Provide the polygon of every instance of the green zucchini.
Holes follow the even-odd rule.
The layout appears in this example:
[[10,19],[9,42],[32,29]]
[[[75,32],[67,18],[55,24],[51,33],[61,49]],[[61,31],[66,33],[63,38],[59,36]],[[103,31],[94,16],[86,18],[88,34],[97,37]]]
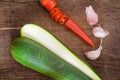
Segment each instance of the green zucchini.
[[29,68],[38,72],[43,73],[43,74],[52,78],[56,80],[92,80],[92,79],[81,71],[76,68],[59,57],[52,52],[48,49],[42,45],[28,38],[22,37],[18,37],[20,38],[16,38],[12,43],[11,47],[11,51],[12,55],[16,61]]
[[[31,39],[37,42],[45,47],[53,53],[68,63],[76,68],[81,72],[82,72],[93,80],[101,80],[101,79],[88,65],[82,60],[75,56],[73,52],[64,45],[55,37],[47,31],[41,27],[33,24],[27,24],[23,26],[21,30],[21,36],[24,37]],[[81,80],[86,80],[84,79],[78,79]],[[73,80],[75,80],[74,78]]]

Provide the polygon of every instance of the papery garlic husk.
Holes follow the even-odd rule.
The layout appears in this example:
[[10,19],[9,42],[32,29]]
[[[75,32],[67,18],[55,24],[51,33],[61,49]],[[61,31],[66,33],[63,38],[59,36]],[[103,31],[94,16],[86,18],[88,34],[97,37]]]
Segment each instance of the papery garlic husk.
[[105,38],[108,34],[109,36],[109,32],[105,30],[99,25],[99,26],[94,28],[93,31],[92,31],[94,36],[100,38]]
[[98,15],[97,14],[94,10],[91,5],[88,7],[86,7],[86,11],[85,11],[87,19],[87,21],[90,25],[94,25],[97,24],[98,20]]
[[99,48],[96,50],[86,52],[85,55],[88,59],[93,60],[94,60],[98,59],[100,55],[103,48],[102,45],[102,38],[101,41]]

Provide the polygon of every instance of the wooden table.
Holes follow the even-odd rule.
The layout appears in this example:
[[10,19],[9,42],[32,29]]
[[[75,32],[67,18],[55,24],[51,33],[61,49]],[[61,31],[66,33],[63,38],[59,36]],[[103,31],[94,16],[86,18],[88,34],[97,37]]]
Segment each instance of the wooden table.
[[[70,17],[74,19],[84,30],[91,38],[94,42],[96,46],[97,47],[91,47],[85,43],[83,41],[70,31],[64,27],[60,25],[51,19],[48,12],[42,7],[39,4],[38,0],[0,0],[0,80],[52,80],[52,79],[41,74],[31,70],[25,67],[18,63],[13,59],[11,55],[10,50],[11,41],[15,38],[20,36],[20,29],[24,24],[31,23],[37,24],[42,26],[57,37],[58,38],[65,44],[79,57],[83,59],[89,63],[103,79],[104,80],[120,80],[120,0],[56,0],[58,3],[58,5],[64,13],[65,13]],[[105,38],[103,44],[104,49],[102,51],[100,58],[94,61],[91,61],[86,58],[85,59],[84,53],[87,51],[97,49],[98,46],[100,42],[100,39],[94,37],[92,33],[92,29],[96,26],[89,26],[87,22],[86,21],[85,11],[85,7],[91,5],[92,5],[96,12],[98,13],[99,17],[99,24],[103,26],[102,27],[110,32],[110,35]]]

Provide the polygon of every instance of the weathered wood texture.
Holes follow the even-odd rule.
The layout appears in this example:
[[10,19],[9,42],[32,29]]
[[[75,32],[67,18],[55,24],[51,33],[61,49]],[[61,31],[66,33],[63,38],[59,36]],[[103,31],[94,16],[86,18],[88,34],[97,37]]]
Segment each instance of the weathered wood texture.
[[[77,56],[82,58],[90,64],[103,79],[104,80],[120,80],[120,0],[56,0],[58,3],[58,5],[64,13],[65,13],[75,20],[78,24],[82,26],[82,27],[86,32],[92,39],[96,45],[96,47],[92,48],[67,29],[64,27],[55,22],[50,18],[49,14],[45,9],[40,6],[38,0],[0,0],[0,80],[52,80],[52,79],[41,74],[24,67],[20,64],[15,61],[14,60],[11,55],[10,50],[10,46],[11,42],[15,37],[19,37],[20,33],[20,27],[24,25],[24,24],[31,23],[37,24],[42,26],[56,36],[64,43],[74,52],[75,52]],[[103,44],[104,48],[100,57],[98,60],[92,61],[89,60],[84,57],[84,52],[89,50],[93,50],[97,48],[100,42],[100,39],[94,37],[92,33],[92,28],[93,30],[94,26],[89,26],[86,21],[85,11],[85,7],[91,5],[92,5],[96,12],[98,13],[99,17],[99,24],[101,24],[103,28],[104,28],[110,32],[110,35],[105,38]]]

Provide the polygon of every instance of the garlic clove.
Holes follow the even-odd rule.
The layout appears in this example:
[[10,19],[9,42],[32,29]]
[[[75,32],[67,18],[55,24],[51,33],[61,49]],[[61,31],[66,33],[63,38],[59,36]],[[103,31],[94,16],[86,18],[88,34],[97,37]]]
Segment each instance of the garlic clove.
[[100,46],[97,50],[89,51],[85,53],[85,55],[88,59],[93,60],[97,60],[95,59],[99,58],[100,55],[102,50],[102,46]]
[[85,14],[86,12],[87,21],[90,25],[94,25],[97,24],[98,20],[98,16],[96,12],[94,10],[91,5],[88,7],[86,7]]
[[94,60],[98,59],[100,55],[103,48],[102,46],[102,42],[103,40],[101,38],[101,42],[99,48],[96,50],[86,52],[85,55],[88,59],[93,60]]
[[109,36],[109,32],[105,30],[103,30],[103,29],[99,24],[99,26],[94,28],[92,32],[94,36],[100,38],[105,38],[108,34]]

